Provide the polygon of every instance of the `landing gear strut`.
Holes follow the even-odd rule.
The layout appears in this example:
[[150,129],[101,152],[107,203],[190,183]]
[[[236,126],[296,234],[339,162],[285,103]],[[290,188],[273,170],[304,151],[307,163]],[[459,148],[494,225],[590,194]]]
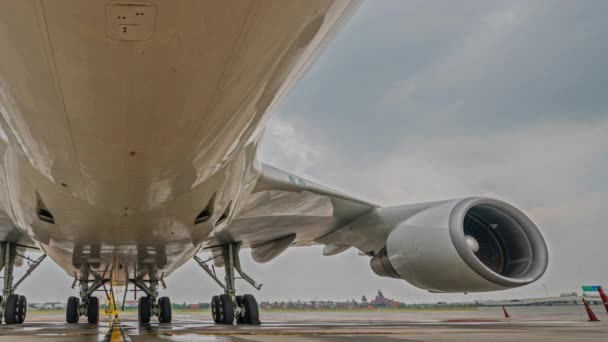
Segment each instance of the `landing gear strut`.
[[160,323],[171,323],[172,317],[171,303],[169,297],[162,297],[158,298],[158,284],[163,283],[162,279],[157,278],[154,271],[152,271],[149,276],[149,280],[147,284],[143,279],[132,279],[131,282],[138,288],[144,292],[147,295],[138,299],[138,319],[139,323],[144,324],[150,323],[151,316],[157,316]]
[[237,296],[235,286],[235,269],[242,278],[259,291],[263,285],[256,282],[241,269],[240,261],[238,251],[238,244],[233,243],[222,246],[222,255],[225,266],[225,284],[220,281],[215,272],[215,269],[212,269],[206,264],[216,258],[216,256],[204,261],[197,256],[193,256],[195,260],[203,269],[210,276],[224,289],[224,294],[212,297],[211,304],[212,317],[215,323],[222,324],[260,324],[258,305],[254,296],[249,294],[241,295]]
[[93,281],[89,280],[89,265],[86,263],[82,263],[80,278],[76,278],[72,287],[73,289],[77,282],[80,286],[80,297],[70,296],[66,306],[66,323],[79,323],[79,316],[87,316],[87,321],[90,323],[95,324],[99,322],[99,301],[98,297],[92,295],[94,291],[105,284],[108,280],[104,280],[104,275],[100,276],[93,272],[94,279]]
[[[6,324],[20,324],[24,322],[27,310],[27,301],[25,296],[18,295],[14,293],[17,288],[25,278],[29,276],[40,264],[45,258],[47,254],[44,254],[36,260],[32,260],[23,255],[17,254],[17,245],[7,242],[2,242],[0,252],[0,260],[2,260],[4,265],[4,282],[3,295],[0,299],[0,323],[3,317]],[[13,274],[15,263],[15,259],[18,256],[28,261],[29,267],[25,274],[13,285]]]

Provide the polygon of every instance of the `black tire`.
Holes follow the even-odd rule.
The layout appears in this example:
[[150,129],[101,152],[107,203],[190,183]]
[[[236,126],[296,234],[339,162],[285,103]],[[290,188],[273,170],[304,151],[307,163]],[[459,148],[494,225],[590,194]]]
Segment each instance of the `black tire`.
[[19,319],[21,315],[21,296],[14,294],[12,294],[8,297],[7,301],[4,314],[5,324],[15,324],[19,323]]
[[244,323],[258,325],[260,324],[259,315],[259,311],[257,302],[254,296],[250,294],[247,294],[242,297],[242,302],[244,310],[244,314],[243,317]]
[[220,323],[218,312],[219,302],[219,296],[215,295],[217,296],[212,296],[211,303],[211,310],[213,321],[216,323]]
[[158,318],[160,323],[171,323],[172,319],[172,310],[171,306],[170,299],[169,297],[161,297],[158,301],[159,308],[160,310]]
[[147,297],[140,297],[138,303],[138,319],[140,324],[147,324],[150,322],[151,312],[151,305],[149,297],[145,296]]
[[88,301],[87,314],[87,319],[89,323],[96,324],[99,322],[99,301],[98,297],[89,297]]
[[219,295],[218,318],[221,324],[233,324],[234,320],[234,308],[233,303],[231,297],[225,294]]
[[20,296],[20,313],[19,318],[17,323],[20,324],[21,324],[25,321],[27,310],[27,300],[25,296]]
[[[242,298],[242,296],[240,295],[236,295],[238,296],[235,296],[236,303],[236,307],[243,307]],[[246,323],[242,314],[241,314],[236,317],[237,323],[237,324],[241,324]]]
[[72,296],[67,299],[69,300],[68,301],[66,307],[66,319],[67,323],[78,323],[79,319],[79,315],[78,310],[80,302],[79,303],[79,298]]

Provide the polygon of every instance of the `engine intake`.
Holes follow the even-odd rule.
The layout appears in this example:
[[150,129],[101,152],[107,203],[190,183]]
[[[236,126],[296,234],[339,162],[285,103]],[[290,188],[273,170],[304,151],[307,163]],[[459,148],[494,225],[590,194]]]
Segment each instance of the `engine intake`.
[[[519,210],[508,203],[488,198],[469,198],[465,199],[431,203],[427,206],[416,205],[417,211],[407,218],[388,235],[386,248],[372,258],[371,266],[375,273],[381,276],[403,279],[418,287],[434,292],[458,292],[491,291],[522,286],[534,282],[544,274],[548,263],[548,254],[545,242],[540,232],[531,220]],[[409,211],[406,205],[404,211]]]

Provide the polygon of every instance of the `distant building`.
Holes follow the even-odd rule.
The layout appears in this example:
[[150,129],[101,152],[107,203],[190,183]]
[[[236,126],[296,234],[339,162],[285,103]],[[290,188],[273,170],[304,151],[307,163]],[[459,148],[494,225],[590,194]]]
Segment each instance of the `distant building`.
[[379,288],[378,293],[374,299],[370,302],[369,301],[368,306],[377,307],[400,307],[401,303],[397,301],[390,299],[386,298],[383,294],[381,290]]

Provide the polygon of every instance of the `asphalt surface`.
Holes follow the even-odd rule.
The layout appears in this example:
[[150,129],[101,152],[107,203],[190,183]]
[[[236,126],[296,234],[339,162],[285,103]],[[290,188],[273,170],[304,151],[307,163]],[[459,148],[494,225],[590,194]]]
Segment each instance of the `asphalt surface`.
[[120,319],[113,321],[106,317],[97,325],[85,323],[65,324],[63,314],[28,313],[28,318],[23,325],[0,325],[0,341],[263,341],[329,341],[333,342],[350,341],[554,341],[608,341],[608,315],[597,307],[595,311],[602,322],[589,322],[582,307],[564,312],[554,309],[520,311],[516,309],[510,310],[511,318],[504,318],[501,308],[482,311],[440,312],[411,311],[413,312],[262,312],[263,325],[257,326],[225,326],[213,324],[208,313],[190,314],[174,314],[173,323],[139,325],[134,314],[121,314]]

